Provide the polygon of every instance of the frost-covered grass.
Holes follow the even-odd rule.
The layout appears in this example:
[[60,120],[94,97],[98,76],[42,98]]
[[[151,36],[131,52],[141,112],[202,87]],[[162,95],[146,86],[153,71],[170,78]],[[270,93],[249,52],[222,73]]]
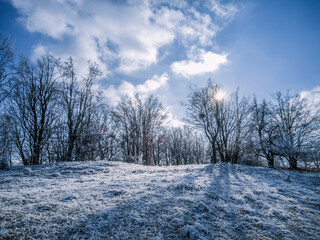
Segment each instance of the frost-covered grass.
[[27,167],[14,167],[9,171],[0,171],[0,239],[155,239],[159,240],[164,239],[320,239],[320,173],[302,173],[224,164],[208,165],[196,165],[173,167],[151,167],[115,162],[99,162],[81,163],[76,162]]

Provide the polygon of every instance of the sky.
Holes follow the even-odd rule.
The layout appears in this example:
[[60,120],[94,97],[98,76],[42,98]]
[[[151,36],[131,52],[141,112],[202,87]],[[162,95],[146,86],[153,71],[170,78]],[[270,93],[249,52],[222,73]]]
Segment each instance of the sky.
[[79,77],[85,74],[88,60],[98,63],[103,73],[102,78],[97,80],[94,87],[102,91],[109,104],[114,105],[125,95],[132,96],[137,93],[143,96],[153,94],[159,97],[168,112],[172,125],[179,126],[186,112],[181,102],[186,101],[191,86],[203,87],[209,78],[222,85],[228,94],[239,88],[241,94],[248,96],[256,95],[260,98],[268,98],[277,92],[290,90],[294,94],[300,93],[311,99],[320,99],[320,1],[304,0],[240,0],[236,1],[202,0],[196,1],[178,0],[174,1],[166,0],[113,0],[109,1],[97,0],[0,0],[0,31],[15,40],[15,48],[17,56],[24,55],[33,60],[45,53],[51,53],[64,61],[71,56],[74,60]]

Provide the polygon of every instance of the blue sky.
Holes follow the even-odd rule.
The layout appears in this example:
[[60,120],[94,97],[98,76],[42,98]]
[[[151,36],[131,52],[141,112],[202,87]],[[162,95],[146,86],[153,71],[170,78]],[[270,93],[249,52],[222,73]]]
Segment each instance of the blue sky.
[[250,95],[255,94],[261,98],[269,96],[279,90],[283,91],[290,90],[294,93],[302,93],[306,96],[320,98],[320,1],[290,0],[221,1],[215,0],[200,1],[138,0],[133,1],[69,0],[20,0],[0,1],[0,30],[15,40],[15,47],[17,55],[23,54],[32,59],[36,59],[41,54],[49,52],[65,60],[71,55],[75,60],[79,74],[85,74],[87,59],[97,62],[103,71],[103,78],[96,82],[95,88],[102,90],[110,104],[114,104],[123,96],[138,93],[142,95],[153,94],[160,98],[170,113],[173,123],[178,125],[184,114],[184,109],[179,102],[185,100],[191,85],[203,86],[209,78],[223,85],[227,92],[232,92],[239,86],[241,94]]

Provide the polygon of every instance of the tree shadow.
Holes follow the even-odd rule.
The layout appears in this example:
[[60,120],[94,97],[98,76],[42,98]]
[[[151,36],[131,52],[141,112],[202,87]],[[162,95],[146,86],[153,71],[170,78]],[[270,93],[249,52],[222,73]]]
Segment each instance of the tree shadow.
[[81,238],[104,239],[262,239],[307,238],[314,236],[314,229],[312,235],[297,231],[293,235],[291,226],[287,226],[288,216],[280,211],[273,211],[272,204],[276,202],[272,195],[279,196],[268,192],[271,188],[268,184],[262,185],[259,178],[255,183],[255,171],[248,170],[242,166],[226,164],[215,164],[200,168],[192,169],[185,175],[169,183],[155,183],[149,186],[153,192],[131,197],[115,206],[106,209],[85,219],[79,219],[72,228],[68,228],[59,234],[59,239],[77,239]]

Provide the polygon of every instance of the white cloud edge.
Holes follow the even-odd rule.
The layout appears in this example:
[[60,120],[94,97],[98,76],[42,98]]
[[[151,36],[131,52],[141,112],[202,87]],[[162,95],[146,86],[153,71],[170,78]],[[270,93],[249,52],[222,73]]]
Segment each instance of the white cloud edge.
[[227,19],[231,19],[237,14],[239,10],[237,6],[233,3],[221,4],[222,3],[218,0],[211,0],[211,2],[209,3],[211,11],[216,15],[219,17]]
[[147,80],[141,84],[135,85],[131,83],[126,81],[122,81],[122,83],[117,87],[113,85],[109,86],[107,89],[103,90],[103,94],[104,96],[110,104],[114,106],[120,101],[122,97],[128,96],[129,97],[134,97],[136,93],[137,94],[141,95],[143,97],[147,96],[149,94],[156,92],[159,88],[164,87],[167,83],[169,79],[169,77],[167,73],[163,73],[162,75],[155,75],[150,79]]
[[177,61],[172,63],[170,67],[171,67],[172,72],[176,73],[174,74],[179,74],[187,78],[189,78],[193,76],[200,75],[206,73],[211,73],[217,71],[220,67],[222,65],[228,63],[227,54],[224,53],[220,54],[215,53],[210,51],[206,51],[202,49],[200,49],[196,56],[192,55],[193,56],[189,56],[189,60]]
[[312,89],[308,91],[307,90],[303,91],[302,91],[299,93],[300,97],[306,99],[311,102],[316,104],[320,104],[320,86],[317,86]]
[[183,121],[181,121],[174,116],[174,114],[173,114],[170,106],[168,106],[167,108],[166,106],[165,112],[167,116],[167,117],[164,123],[164,126],[168,127],[172,127],[176,128],[185,126],[187,124]]
[[[169,78],[168,73],[164,73],[161,75],[154,75],[151,79],[147,80],[141,84],[134,85],[124,80],[117,88],[113,85],[109,86],[106,90],[102,90],[104,96],[107,100],[112,106],[116,106],[122,98],[126,96],[131,98],[135,96],[135,94],[139,94],[143,98],[147,97],[149,94],[153,94],[159,89],[167,85]],[[164,112],[167,116],[163,126],[172,127],[180,127],[185,125],[185,123],[176,118],[172,112],[171,106],[166,106]]]

